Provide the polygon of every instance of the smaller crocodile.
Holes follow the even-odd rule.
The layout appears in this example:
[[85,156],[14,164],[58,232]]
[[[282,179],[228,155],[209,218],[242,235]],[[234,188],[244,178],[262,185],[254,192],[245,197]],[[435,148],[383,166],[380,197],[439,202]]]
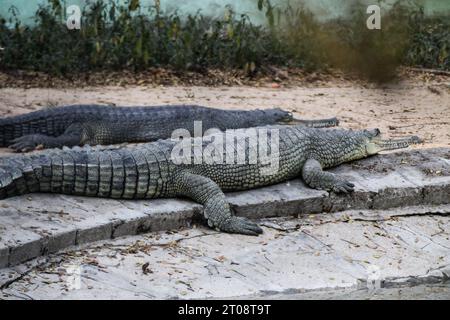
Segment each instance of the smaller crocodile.
[[201,121],[203,133],[208,129],[217,128],[221,130],[243,128],[277,124],[301,124],[311,127],[328,127],[338,125],[338,120],[334,118],[317,120],[305,120],[295,119],[291,113],[277,108],[262,110],[226,110],[193,105],[179,105],[144,107],[119,107],[95,105],[73,105],[67,106],[45,109],[21,115],[0,119],[0,147],[8,146],[18,152],[30,151],[38,147],[42,149],[88,145],[106,145],[122,143],[143,142],[149,142],[169,138],[174,130],[182,128],[188,130],[194,136],[194,121]]
[[[249,138],[248,129],[241,129],[234,131],[238,142],[229,144],[224,150],[223,142],[229,132],[216,133],[212,142],[207,143],[201,138],[188,138],[186,146],[199,145],[203,154],[186,153],[186,162],[179,162],[178,141],[168,139],[124,148],[95,150],[87,147],[64,150],[55,149],[29,155],[18,155],[0,158],[0,199],[35,192],[46,192],[99,197],[127,199],[148,199],[174,197],[187,197],[203,205],[205,218],[210,226],[226,232],[256,235],[263,232],[257,224],[246,218],[234,216],[223,192],[253,189],[300,177],[312,188],[345,193],[354,191],[354,184],[342,176],[322,170],[347,162],[368,157],[384,150],[391,150],[408,147],[412,143],[420,143],[420,138],[412,137],[394,140],[383,140],[378,129],[360,131],[315,129],[302,126],[279,126],[257,127],[258,132],[270,132],[271,139],[254,140]],[[212,152],[224,159],[230,154],[244,155],[245,162],[231,161],[198,161]],[[266,158],[259,156],[250,161],[253,154],[261,154],[261,150],[270,150]],[[267,171],[268,163],[278,163],[278,169]]]

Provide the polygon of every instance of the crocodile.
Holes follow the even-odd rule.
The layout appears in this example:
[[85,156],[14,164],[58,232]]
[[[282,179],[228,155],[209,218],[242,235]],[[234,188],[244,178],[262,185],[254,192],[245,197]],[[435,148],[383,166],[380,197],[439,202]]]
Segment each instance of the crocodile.
[[84,145],[115,144],[129,142],[149,142],[169,138],[173,130],[180,128],[188,129],[193,135],[194,127],[194,121],[202,121],[202,132],[212,128],[217,128],[221,130],[254,127],[263,125],[284,124],[300,124],[313,127],[322,127],[337,126],[339,121],[335,118],[316,120],[305,120],[295,119],[291,113],[277,108],[262,110],[225,110],[193,105],[182,105],[143,107],[121,107],[94,105],[72,105],[45,109],[21,115],[0,119],[0,147],[8,146],[17,152],[26,152],[35,149],[70,147]]
[[[354,191],[354,184],[343,177],[323,170],[340,164],[370,156],[385,150],[405,148],[421,140],[415,136],[384,141],[378,129],[364,130],[324,129],[310,128],[299,125],[275,125],[256,128],[257,136],[249,134],[249,129],[232,130],[233,140],[223,143],[231,131],[213,133],[203,137],[169,139],[132,146],[98,149],[94,147],[84,147],[44,150],[36,153],[15,155],[0,158],[0,198],[38,192],[124,199],[148,199],[174,197],[185,197],[204,205],[203,215],[209,226],[225,232],[252,235],[259,235],[263,230],[250,219],[234,216],[223,192],[245,190],[266,186],[299,177],[310,187],[338,193],[348,193]],[[245,161],[240,163],[234,157],[231,162],[222,160],[230,155],[235,156],[244,147]],[[267,170],[271,163],[278,163],[276,170]],[[223,156],[211,161],[204,155]],[[189,152],[183,147],[197,147],[197,151]],[[257,154],[256,162],[251,155]]]

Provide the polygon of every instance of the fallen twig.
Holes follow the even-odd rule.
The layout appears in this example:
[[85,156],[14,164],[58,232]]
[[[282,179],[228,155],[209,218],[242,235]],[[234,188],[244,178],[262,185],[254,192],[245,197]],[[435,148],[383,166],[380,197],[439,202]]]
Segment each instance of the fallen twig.
[[450,76],[450,71],[435,69],[424,68],[408,67],[407,69],[411,71],[418,72],[435,74],[436,75],[441,75]]

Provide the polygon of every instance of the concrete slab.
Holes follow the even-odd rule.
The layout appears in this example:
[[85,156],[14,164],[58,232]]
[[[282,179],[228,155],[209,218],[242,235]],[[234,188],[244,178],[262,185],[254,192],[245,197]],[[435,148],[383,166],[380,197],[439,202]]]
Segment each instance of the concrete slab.
[[[72,246],[145,232],[176,229],[180,227],[190,226],[193,220],[201,215],[202,207],[190,201],[173,199],[161,199],[149,201],[132,201],[75,197],[61,195],[33,194],[20,197],[2,200],[0,204],[0,268],[19,264],[30,259]],[[337,212],[349,210],[386,209],[402,206],[437,205],[450,203],[450,148],[440,148],[439,149],[417,150],[380,155],[341,166],[332,170],[346,176],[356,184],[356,192],[350,195],[338,195],[308,188],[298,179],[277,185],[249,191],[229,194],[227,196],[236,214],[253,218],[305,215],[324,212]]]
[[[250,237],[220,233],[204,228],[184,229],[175,231],[150,233],[93,243],[52,255],[39,263],[20,269],[18,276],[14,277],[19,267],[1,270],[0,275],[14,273],[7,281],[0,285],[0,299],[190,299],[243,297],[248,298],[284,298],[369,297],[390,288],[403,288],[418,285],[439,285],[447,280],[450,273],[450,204],[436,209],[436,214],[427,211],[426,206],[410,207],[379,219],[373,219],[385,211],[380,211],[375,215],[366,217],[364,212],[352,211],[326,215],[318,214],[308,218],[271,218],[260,221],[265,233],[258,237]],[[446,289],[436,298],[450,298]]]
[[268,300],[276,299],[289,300],[371,300],[446,300],[450,299],[450,283],[438,283],[434,284],[427,284],[410,287],[400,286],[402,287],[387,288],[383,288],[375,290],[363,289],[345,289],[317,291],[298,293],[289,293],[258,295],[252,295],[244,297],[239,297],[239,299],[250,299],[257,300],[261,299]]

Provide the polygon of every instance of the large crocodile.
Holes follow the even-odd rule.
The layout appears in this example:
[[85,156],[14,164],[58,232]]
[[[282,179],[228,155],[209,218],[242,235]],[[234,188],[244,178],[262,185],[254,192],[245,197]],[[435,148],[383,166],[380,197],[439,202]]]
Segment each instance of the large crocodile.
[[147,142],[169,138],[173,130],[180,128],[185,128],[193,134],[194,128],[194,121],[202,121],[203,132],[213,127],[221,130],[252,127],[282,123],[295,123],[313,127],[323,127],[334,126],[338,124],[337,118],[315,120],[306,120],[294,119],[292,113],[279,109],[253,110],[225,110],[192,105],[183,105],[148,107],[120,107],[93,105],[75,105],[46,109],[7,118],[0,119],[0,146],[4,147],[8,146],[18,152],[29,151],[37,147],[44,148],[67,147],[82,145],[112,144],[128,142]]
[[[350,161],[366,157],[382,151],[403,148],[419,141],[417,137],[412,137],[394,140],[382,140],[378,129],[357,131],[337,129],[332,130],[280,125],[256,128],[257,137],[249,134],[249,129],[240,129],[233,132],[233,140],[226,141],[229,133],[218,132],[206,137],[177,140],[160,140],[131,147],[111,149],[85,148],[44,150],[39,153],[0,158],[0,198],[35,192],[49,192],[89,196],[131,199],[148,199],[166,197],[187,197],[204,205],[204,216],[210,226],[226,232],[256,235],[263,232],[257,224],[245,218],[233,216],[223,192],[249,189],[274,184],[300,176],[309,187],[345,193],[353,191],[354,185],[343,177],[322,170]],[[238,150],[243,150],[245,161],[237,163],[235,156],[243,153]],[[197,145],[197,151],[189,153],[183,148]],[[273,162],[275,170],[268,170]]]

